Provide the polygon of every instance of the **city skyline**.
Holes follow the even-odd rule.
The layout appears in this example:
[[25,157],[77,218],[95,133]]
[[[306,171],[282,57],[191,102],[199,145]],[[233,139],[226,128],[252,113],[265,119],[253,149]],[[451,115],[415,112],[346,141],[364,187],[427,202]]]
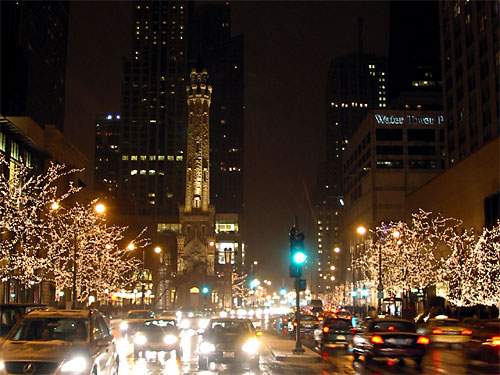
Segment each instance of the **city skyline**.
[[[287,283],[288,243],[287,233],[298,215],[300,229],[306,233],[306,245],[315,252],[313,200],[318,165],[323,156],[324,101],[328,68],[331,58],[356,50],[358,46],[357,20],[360,15],[364,20],[364,45],[366,51],[384,55],[387,49],[386,32],[387,3],[297,3],[292,7],[273,2],[268,3],[232,2],[232,35],[243,34],[245,46],[245,138],[244,191],[247,252],[247,264],[256,259],[262,264],[256,272],[271,275],[278,263],[281,267],[279,275],[274,281]],[[120,109],[121,66],[116,66],[130,51],[129,25],[133,13],[126,3],[86,3],[75,3],[70,13],[67,104],[66,110],[67,135],[81,147],[85,154],[92,154],[92,142],[85,142],[87,132],[95,126],[95,115],[107,112],[118,113]],[[107,19],[114,13],[116,21],[114,29],[107,29]],[[88,29],[89,20],[94,17],[93,28]],[[269,212],[263,218],[261,212]],[[110,97],[110,93],[115,93],[115,98]],[[87,36],[81,33],[87,29]]]

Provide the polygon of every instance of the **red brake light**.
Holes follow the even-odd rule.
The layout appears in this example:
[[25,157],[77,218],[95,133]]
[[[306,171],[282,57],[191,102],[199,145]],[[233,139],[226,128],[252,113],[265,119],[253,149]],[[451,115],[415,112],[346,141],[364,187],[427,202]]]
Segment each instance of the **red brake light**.
[[500,346],[500,336],[496,336],[492,337],[491,345],[494,346]]
[[388,331],[393,332],[399,332],[399,329],[395,329],[394,326],[390,325],[388,328]]
[[324,333],[328,333],[330,329],[328,328],[330,327],[324,327],[323,330]]
[[351,327],[351,332],[352,334],[356,334],[356,333],[358,329],[357,327],[353,327],[352,329]]
[[384,343],[384,341],[382,337],[378,335],[375,335],[371,337],[371,342],[375,344],[380,344]]
[[438,328],[437,328],[433,330],[432,329],[432,334],[437,335],[443,334],[443,330]]
[[472,331],[468,329],[465,329],[461,331],[461,334],[464,335],[471,335],[472,333]]
[[351,316],[349,315],[347,315],[347,319],[351,319]]
[[417,344],[421,344],[425,345],[429,344],[430,339],[424,336],[419,336],[417,340]]

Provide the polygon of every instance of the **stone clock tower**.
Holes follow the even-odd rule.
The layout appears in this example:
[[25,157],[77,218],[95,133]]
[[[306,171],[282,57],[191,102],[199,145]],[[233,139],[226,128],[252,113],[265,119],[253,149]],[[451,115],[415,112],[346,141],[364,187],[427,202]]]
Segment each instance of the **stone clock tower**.
[[[207,82],[208,75],[206,69],[202,67],[201,61],[198,62],[190,75],[190,84],[186,86],[188,107],[188,122],[186,168],[186,184],[185,203],[179,207],[180,220],[182,231],[177,238],[177,305],[182,306],[200,307],[211,305],[211,293],[213,289],[210,285],[216,285],[215,270],[215,207],[210,204],[209,137],[209,116],[212,88]],[[207,285],[211,291],[204,295],[201,289]]]

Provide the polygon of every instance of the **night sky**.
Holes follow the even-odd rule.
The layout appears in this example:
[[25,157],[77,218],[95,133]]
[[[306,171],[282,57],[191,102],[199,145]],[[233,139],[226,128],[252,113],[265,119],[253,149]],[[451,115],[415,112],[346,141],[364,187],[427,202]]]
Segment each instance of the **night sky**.
[[[276,287],[292,284],[288,275],[288,233],[296,215],[299,219],[299,228],[306,234],[306,246],[315,249],[314,191],[318,166],[324,155],[325,98],[327,73],[331,58],[358,51],[357,17],[362,16],[364,23],[364,51],[386,56],[388,40],[388,2],[261,2],[240,1],[232,3],[232,35],[245,34],[245,156],[244,175],[247,257],[260,263],[255,272],[258,277],[270,279]],[[122,58],[130,55],[131,2],[71,2],[68,53],[65,131],[70,138],[92,160],[94,140],[95,114],[113,112],[119,113],[122,72]]]

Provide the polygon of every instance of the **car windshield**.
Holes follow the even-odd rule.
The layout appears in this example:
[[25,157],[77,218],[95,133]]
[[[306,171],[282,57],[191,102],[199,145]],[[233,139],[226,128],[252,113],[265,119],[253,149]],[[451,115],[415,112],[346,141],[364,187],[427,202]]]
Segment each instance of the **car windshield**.
[[167,331],[172,331],[172,332],[177,330],[174,320],[166,320],[160,319],[162,320],[157,320],[149,321],[145,322],[141,329],[145,331],[155,331],[159,329],[161,329],[164,331],[169,330]]
[[309,315],[301,315],[301,318],[300,316],[301,321],[315,321],[319,319],[315,316]]
[[326,326],[338,328],[349,328],[351,327],[351,323],[350,320],[342,319],[326,319],[324,325]]
[[380,321],[372,323],[371,331],[376,332],[417,332],[414,324],[410,322],[392,321]]
[[11,340],[16,341],[49,341],[53,340],[76,341],[87,341],[88,337],[88,320],[79,318],[52,317],[50,318],[29,318],[24,320],[11,337]]
[[127,314],[127,318],[130,319],[145,319],[153,317],[153,312],[147,311],[136,311],[134,312],[130,312]]
[[439,320],[435,321],[434,325],[439,326],[455,326],[459,325],[459,321],[457,320]]
[[252,326],[248,322],[236,321],[213,321],[211,324],[212,331],[218,334],[248,333],[252,331]]

